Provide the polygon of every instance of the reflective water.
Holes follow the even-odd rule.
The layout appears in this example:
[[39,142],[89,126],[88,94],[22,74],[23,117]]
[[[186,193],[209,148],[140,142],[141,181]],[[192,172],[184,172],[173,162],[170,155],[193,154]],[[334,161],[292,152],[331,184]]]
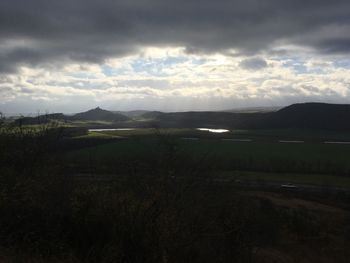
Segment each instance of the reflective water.
[[132,128],[117,128],[113,129],[113,128],[111,129],[90,129],[87,131],[92,132],[108,131],[124,131],[135,130]]
[[327,144],[350,144],[350,142],[344,141],[327,141],[323,143]]
[[217,129],[201,128],[197,128],[197,130],[204,131],[206,131],[214,133],[222,133],[229,132],[229,130],[225,129]]

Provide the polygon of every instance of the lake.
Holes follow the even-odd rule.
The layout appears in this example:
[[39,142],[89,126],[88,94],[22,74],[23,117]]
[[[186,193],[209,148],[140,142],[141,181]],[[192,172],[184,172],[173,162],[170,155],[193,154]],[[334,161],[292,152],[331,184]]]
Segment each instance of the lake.
[[117,128],[105,129],[101,128],[103,129],[90,129],[87,131],[92,132],[108,131],[123,131],[136,130],[133,128]]
[[197,128],[197,130],[204,131],[206,131],[214,133],[222,133],[229,132],[229,130],[225,129],[218,129],[202,128]]

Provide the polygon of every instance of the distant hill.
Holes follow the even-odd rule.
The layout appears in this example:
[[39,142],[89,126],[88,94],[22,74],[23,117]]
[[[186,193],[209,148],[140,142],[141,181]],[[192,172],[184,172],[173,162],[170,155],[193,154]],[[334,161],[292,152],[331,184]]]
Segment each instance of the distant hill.
[[276,111],[261,111],[257,112],[253,111],[244,112],[212,112],[208,111],[198,112],[179,112],[165,113],[157,111],[130,111],[129,114],[104,110],[98,107],[94,109],[68,116],[59,113],[43,115],[36,117],[27,117],[16,120],[17,124],[32,124],[45,123],[51,120],[78,121],[109,121],[114,123],[109,126],[118,127],[151,127],[196,128],[200,127],[215,128],[242,129],[283,129],[287,128],[350,131],[350,105],[318,103],[303,103],[301,104],[294,104]]
[[240,113],[261,113],[274,112],[279,110],[284,107],[278,106],[274,107],[247,107],[232,109],[228,110],[224,110],[223,112]]
[[159,123],[159,127],[179,127],[177,128],[186,127],[191,128],[204,127],[208,127],[235,128],[246,128],[251,127],[254,122],[251,120],[255,118],[255,114],[241,114],[225,112],[176,112],[174,113],[164,113],[156,115],[156,119]]
[[142,118],[147,119],[155,119],[161,116],[162,115],[166,114],[165,113],[158,111],[150,111],[148,112],[147,112],[141,115]]
[[138,118],[142,116],[142,115],[147,113],[150,111],[142,110],[134,110],[130,111],[113,111],[113,113],[117,113],[128,117],[129,118]]
[[318,129],[335,130],[350,131],[350,105],[331,104],[319,103],[305,103],[301,104],[295,104],[281,109],[277,111],[267,112],[182,112],[170,113],[154,114],[154,118],[158,123],[159,127],[216,127],[236,129],[265,129],[288,128],[311,129]]
[[315,103],[303,103],[301,104],[294,104],[290,106],[284,108],[278,111],[272,115],[269,121],[269,126],[273,128],[275,127],[282,128],[299,128],[316,129],[339,130],[350,130],[350,105],[346,104],[337,104]]
[[117,122],[126,121],[130,119],[128,117],[121,114],[101,109],[102,108],[97,107],[97,108],[89,110],[85,112],[78,113],[70,117],[70,119],[75,120],[100,120]]
[[67,117],[61,113],[52,113],[54,114],[50,114],[40,115],[36,117],[24,117],[16,119],[15,122],[18,125],[27,125],[44,124],[49,122],[52,120],[63,120]]
[[89,110],[88,111],[79,113],[69,116],[59,113],[41,115],[34,117],[24,117],[16,119],[15,122],[18,125],[28,125],[41,124],[48,123],[53,120],[70,121],[105,121],[118,122],[122,122],[130,120],[128,117],[118,113],[114,113],[110,111],[104,110],[98,107],[97,108]]

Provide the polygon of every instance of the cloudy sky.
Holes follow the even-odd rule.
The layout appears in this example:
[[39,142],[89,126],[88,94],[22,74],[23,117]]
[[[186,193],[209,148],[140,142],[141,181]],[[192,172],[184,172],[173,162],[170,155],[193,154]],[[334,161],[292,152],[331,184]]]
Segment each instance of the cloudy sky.
[[344,0],[131,0],[0,0],[0,111],[7,113],[25,113],[42,111],[57,112],[76,112],[98,106],[109,109],[120,110],[144,109],[169,111],[186,110],[217,110],[256,106],[282,106],[297,102],[316,101],[350,104],[350,0]]

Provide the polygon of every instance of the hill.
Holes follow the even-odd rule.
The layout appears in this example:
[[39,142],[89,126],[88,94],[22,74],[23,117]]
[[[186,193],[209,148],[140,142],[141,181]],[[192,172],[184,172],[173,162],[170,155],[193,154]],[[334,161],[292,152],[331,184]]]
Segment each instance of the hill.
[[304,103],[300,104],[294,104],[290,106],[284,108],[278,111],[272,115],[268,125],[272,128],[297,128],[316,129],[339,130],[350,130],[350,105],[346,104],[337,104],[315,103]]
[[136,119],[140,117],[142,117],[142,115],[146,114],[150,111],[144,110],[134,110],[130,111],[113,111],[113,113],[117,113],[125,116],[129,118],[136,118]]
[[156,119],[165,114],[165,113],[158,111],[150,111],[148,112],[147,112],[141,115],[142,118],[145,119]]
[[85,112],[78,113],[69,118],[73,120],[100,120],[118,122],[130,120],[127,116],[102,109],[98,106],[97,108],[89,110]]
[[102,108],[96,107],[98,108],[93,109],[70,116],[65,115],[61,113],[47,114],[34,117],[23,117],[15,120],[16,125],[31,125],[48,123],[53,120],[68,121],[104,121],[119,122],[123,122],[131,119],[121,114],[101,109]]
[[274,112],[253,112],[249,113],[215,112],[182,112],[155,114],[153,116],[160,127],[215,127],[237,129],[281,129],[288,128],[311,129],[337,130],[342,131],[350,131],[350,105],[315,103],[305,103],[301,104],[294,104]]
[[270,106],[272,107],[246,107],[231,109],[222,111],[224,112],[239,113],[263,113],[274,112],[279,110],[284,107],[282,107],[274,106],[276,107]]
[[52,120],[65,120],[66,116],[61,113],[52,113],[54,114],[50,114],[40,115],[36,117],[24,117],[16,119],[15,122],[18,125],[29,125],[44,124],[49,122]]
[[325,130],[350,131],[350,105],[344,104],[308,103],[294,104],[276,111],[263,112],[215,112],[211,111],[193,112],[179,112],[165,113],[157,111],[132,111],[128,113],[115,112],[104,110],[98,107],[84,112],[78,113],[72,116],[67,116],[59,113],[43,115],[36,117],[27,117],[16,120],[17,124],[33,124],[46,123],[52,120],[77,121],[106,121],[113,122],[112,127],[151,127],[155,126],[159,127],[178,128],[196,128],[200,127],[215,128],[242,129],[284,129],[288,128]]

